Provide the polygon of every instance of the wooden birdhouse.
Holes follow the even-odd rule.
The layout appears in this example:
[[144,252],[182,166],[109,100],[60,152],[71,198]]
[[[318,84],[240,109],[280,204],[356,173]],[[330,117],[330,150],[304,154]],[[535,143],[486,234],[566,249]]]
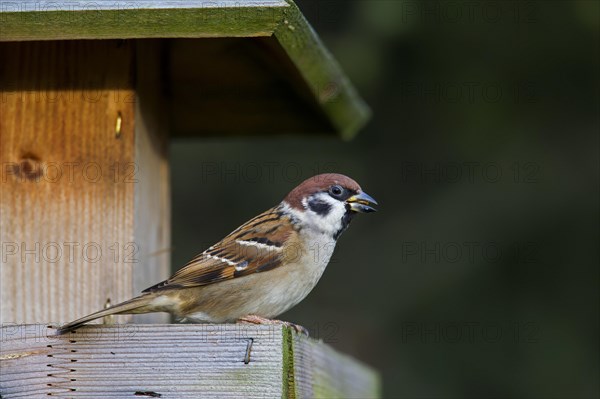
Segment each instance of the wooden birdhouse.
[[[371,370],[315,341],[295,335],[286,328],[218,326],[141,324],[88,326],[70,337],[54,337],[50,323],[62,323],[132,297],[145,288],[169,276],[170,210],[168,143],[172,137],[200,137],[237,135],[330,134],[350,139],[366,121],[370,113],[342,71],[293,2],[281,0],[266,1],[224,0],[216,2],[156,1],[0,2],[0,61],[1,255],[0,284],[2,337],[0,397],[152,397],[175,398],[206,397],[253,397],[376,396],[378,378]],[[164,323],[169,320],[162,315],[135,316],[134,323]]]

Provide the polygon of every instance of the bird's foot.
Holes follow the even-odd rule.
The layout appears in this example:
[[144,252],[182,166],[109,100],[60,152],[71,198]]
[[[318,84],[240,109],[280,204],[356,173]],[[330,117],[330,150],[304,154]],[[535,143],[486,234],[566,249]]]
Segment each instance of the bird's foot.
[[251,324],[266,325],[282,325],[291,328],[298,333],[304,335],[308,337],[309,333],[305,327],[286,321],[278,320],[274,319],[270,319],[255,315],[248,315],[238,319],[238,322]]

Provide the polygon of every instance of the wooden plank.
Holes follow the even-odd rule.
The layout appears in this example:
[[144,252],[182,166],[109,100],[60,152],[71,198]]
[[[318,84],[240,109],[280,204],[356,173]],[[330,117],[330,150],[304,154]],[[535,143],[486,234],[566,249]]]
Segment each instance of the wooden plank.
[[308,398],[346,399],[357,398],[376,398],[381,396],[380,387],[381,383],[378,374],[372,369],[343,354],[337,352],[330,347],[314,340],[306,339],[288,332],[286,339],[291,355],[287,358],[294,363],[288,368],[293,371],[293,384],[294,394],[287,397]]
[[324,111],[341,136],[346,139],[352,138],[364,125],[370,117],[370,110],[360,97],[330,53],[295,4],[290,1],[290,7],[285,9],[283,20],[275,31],[274,35],[312,91],[314,98]]
[[[2,166],[0,206],[0,238],[2,255],[0,273],[1,323],[64,322],[102,308],[108,299],[114,303],[130,298],[132,294],[132,269],[130,245],[134,242],[134,186],[129,180],[127,165],[134,163],[134,121],[133,52],[130,43],[114,41],[67,41],[53,42],[0,43],[0,89],[2,113],[0,120],[0,162]],[[123,117],[118,138],[114,132],[118,115]]]
[[198,2],[158,1],[127,2],[90,0],[74,2],[40,2],[33,0],[16,2],[1,2],[0,7],[0,41],[90,39],[190,37],[197,38],[220,37],[245,37],[270,36],[280,20],[283,10],[289,6],[284,0],[270,0],[257,2],[247,0]]
[[[133,267],[133,292],[137,293],[169,277],[170,273],[170,183],[168,156],[168,125],[164,94],[165,90],[161,60],[164,56],[164,42],[158,40],[136,41],[136,65],[135,142],[135,163],[132,170],[135,171],[135,206],[134,225],[135,247],[139,254]],[[138,323],[164,323],[169,321],[169,315],[162,313],[133,315],[133,320]]]
[[[282,328],[273,326],[225,325],[133,325],[91,326],[65,336],[53,337],[53,330],[46,331],[43,327],[17,327],[3,328],[0,393],[4,399],[34,395],[59,397],[118,398],[136,398],[135,392],[155,393],[167,398],[214,397],[228,398],[237,397],[252,398],[281,397]],[[245,362],[250,343],[250,362]]]
[[[200,2],[195,0],[140,0],[132,4],[126,0],[94,0],[71,2],[57,2],[50,0],[46,1],[32,0],[21,0],[16,4],[9,2],[3,5],[5,10],[12,10],[16,12],[28,12],[37,11],[41,12],[58,11],[112,10],[135,9],[182,9],[205,8],[251,8],[256,7],[259,3],[255,0],[225,0]],[[285,5],[284,0],[267,0],[259,2],[261,5],[268,6]]]
[[374,372],[354,360],[339,354],[322,343],[294,333],[287,328],[274,325],[259,326],[240,324],[210,325],[187,324],[183,325],[103,325],[87,326],[67,335],[54,336],[54,330],[43,325],[5,326],[1,329],[0,372],[0,395],[5,399],[39,396],[79,398],[137,398],[142,397],[183,398],[197,397],[216,398],[274,398],[353,397],[378,398],[378,382]]

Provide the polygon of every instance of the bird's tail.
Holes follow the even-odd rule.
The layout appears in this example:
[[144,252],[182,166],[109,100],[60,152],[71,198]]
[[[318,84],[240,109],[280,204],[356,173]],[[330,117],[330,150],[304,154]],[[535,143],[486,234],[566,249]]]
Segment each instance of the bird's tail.
[[73,330],[90,321],[113,314],[128,314],[145,313],[155,311],[149,308],[148,306],[153,299],[155,299],[155,295],[149,294],[142,294],[142,295],[120,303],[111,307],[91,314],[81,318],[59,327],[57,330],[58,335],[66,333]]

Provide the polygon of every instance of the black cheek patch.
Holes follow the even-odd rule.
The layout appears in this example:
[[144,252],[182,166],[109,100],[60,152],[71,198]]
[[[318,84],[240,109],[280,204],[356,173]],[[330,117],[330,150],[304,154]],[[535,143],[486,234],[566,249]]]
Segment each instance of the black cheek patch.
[[326,202],[318,200],[319,199],[311,199],[308,203],[309,208],[314,212],[322,216],[324,216],[328,215],[331,210],[331,205]]
[[348,209],[344,215],[341,220],[342,224],[341,228],[334,234],[333,238],[337,241],[337,240],[346,229],[347,229],[355,214],[355,213],[351,211]]

